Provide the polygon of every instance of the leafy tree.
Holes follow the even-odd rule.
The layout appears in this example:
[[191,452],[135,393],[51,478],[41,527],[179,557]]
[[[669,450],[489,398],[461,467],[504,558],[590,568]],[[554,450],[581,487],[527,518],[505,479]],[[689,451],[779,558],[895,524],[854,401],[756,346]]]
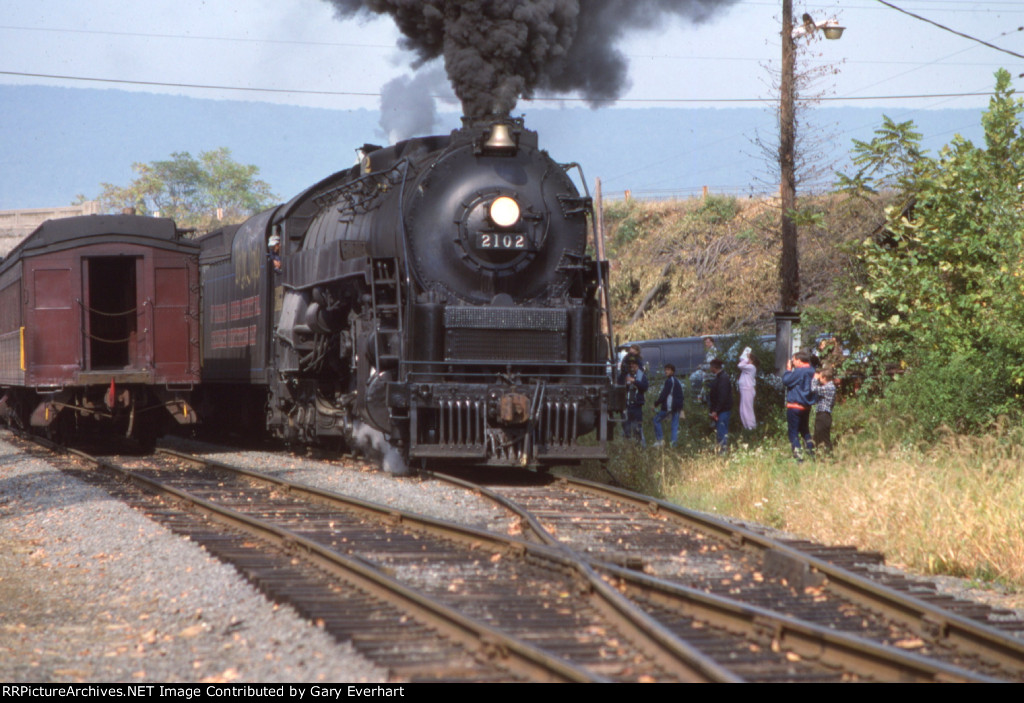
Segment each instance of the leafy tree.
[[874,138],[869,141],[853,140],[852,161],[859,168],[854,175],[838,174],[837,190],[859,198],[885,190],[894,190],[905,200],[913,193],[915,180],[915,169],[922,161],[925,155],[920,146],[921,134],[916,131],[912,120],[899,123],[894,122],[889,116],[883,114],[883,123],[875,132]]
[[169,160],[135,163],[132,167],[137,176],[129,185],[122,187],[104,182],[99,199],[104,210],[116,212],[131,207],[139,214],[159,213],[176,221],[179,226],[208,231],[221,225],[241,221],[278,201],[268,184],[258,178],[259,168],[253,165],[243,165],[233,160],[229,149],[222,147],[213,151],[202,152],[197,160],[187,152],[174,152]]
[[[854,146],[862,154],[874,154],[862,161],[862,172],[870,175],[875,164],[895,164],[905,187],[914,194],[913,207],[889,207],[884,231],[866,240],[863,247],[864,283],[858,290],[866,305],[854,316],[879,363],[897,363],[909,371],[887,391],[895,403],[910,413],[916,408],[930,417],[926,432],[944,424],[963,431],[985,426],[996,414],[1020,411],[1024,381],[1024,134],[1021,129],[1022,100],[1015,98],[1007,71],[998,71],[995,91],[983,120],[986,148],[981,148],[958,136],[934,159],[915,156],[907,169],[909,151],[903,151],[899,139]],[[886,130],[891,134],[911,132],[887,120]]]
[[256,165],[244,165],[232,160],[229,149],[222,147],[214,151],[200,153],[200,161],[205,173],[206,193],[212,208],[222,210],[222,220],[229,222],[239,221],[271,206],[279,199],[271,191],[267,183],[258,179],[259,169]]

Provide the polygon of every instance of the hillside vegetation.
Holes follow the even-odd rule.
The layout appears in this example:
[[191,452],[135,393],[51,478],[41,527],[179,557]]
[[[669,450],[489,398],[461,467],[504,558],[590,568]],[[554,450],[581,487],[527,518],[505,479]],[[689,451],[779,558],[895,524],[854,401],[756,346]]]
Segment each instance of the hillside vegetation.
[[[777,199],[748,199],[711,195],[704,199],[656,202],[614,201],[605,205],[606,241],[612,272],[611,282],[615,333],[623,340],[754,331],[773,332],[772,316],[779,303],[778,265],[781,247],[777,236],[780,214]],[[828,307],[842,304],[835,282],[848,275],[854,247],[881,224],[879,204],[830,195],[805,200],[800,235],[800,255],[803,304]]]
[[[1008,72],[999,71],[988,111],[982,117],[984,145],[957,136],[935,156],[924,154],[912,122],[896,123],[886,117],[871,141],[854,141],[852,155],[857,171],[839,179],[842,192],[799,203],[801,296],[805,340],[824,330],[839,337],[855,354],[840,367],[841,400],[834,410],[835,453],[798,464],[786,439],[781,396],[758,383],[758,428],[743,432],[733,413],[730,454],[717,457],[706,409],[689,396],[679,447],[643,449],[619,440],[609,470],[616,479],[642,490],[709,511],[750,518],[827,542],[847,542],[885,551],[889,559],[928,572],[966,576],[1024,588],[1024,428],[1024,102],[1014,96]],[[606,208],[616,333],[622,340],[770,329],[778,295],[778,209],[772,202],[713,197],[676,203],[613,202]],[[653,409],[647,404],[648,438]]]

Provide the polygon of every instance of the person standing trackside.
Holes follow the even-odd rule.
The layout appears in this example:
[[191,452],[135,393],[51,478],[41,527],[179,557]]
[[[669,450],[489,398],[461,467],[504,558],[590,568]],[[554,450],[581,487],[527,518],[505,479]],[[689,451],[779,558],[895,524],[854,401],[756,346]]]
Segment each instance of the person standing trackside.
[[798,462],[803,461],[800,443],[801,437],[809,455],[813,458],[815,446],[809,428],[810,409],[816,399],[812,389],[814,370],[810,363],[810,355],[806,352],[796,352],[787,364],[787,370],[781,379],[786,389],[786,411],[788,434],[794,457]]
[[618,380],[619,384],[627,386],[627,399],[623,430],[624,437],[628,439],[632,438],[638,440],[642,446],[646,447],[642,425],[645,394],[649,386],[647,376],[640,367],[637,359],[629,359],[628,364],[628,370],[621,373]]
[[710,362],[710,370],[714,375],[711,384],[709,396],[709,414],[716,424],[717,453],[721,454],[727,451],[729,421],[733,404],[731,382],[724,370],[724,364],[721,359],[716,358]]
[[831,434],[832,420],[832,412],[836,397],[836,387],[834,381],[834,372],[831,366],[827,364],[812,378],[812,392],[816,394],[815,417],[813,440],[815,447],[823,448],[826,454],[831,454],[832,448]]
[[750,347],[746,347],[741,354],[738,364],[740,375],[737,385],[740,396],[740,419],[745,430],[752,430],[756,428],[756,418],[754,410],[754,400],[756,392],[756,363],[752,356],[752,351]]
[[654,418],[655,447],[662,446],[664,442],[662,423],[666,417],[670,417],[671,433],[670,446],[675,447],[677,443],[680,416],[684,402],[684,395],[683,384],[675,376],[676,367],[670,363],[664,366],[666,378],[660,394],[655,403],[655,407],[659,409]]
[[645,364],[640,347],[634,344],[629,346],[627,351],[620,364],[620,373],[628,372],[629,368],[629,364],[631,360],[636,360],[641,371],[645,368]]
[[714,376],[710,368],[710,362],[714,359],[718,357],[718,351],[711,336],[706,336],[703,340],[705,351],[705,361],[690,376],[691,387],[695,398],[704,403],[708,402],[705,392],[705,383]]

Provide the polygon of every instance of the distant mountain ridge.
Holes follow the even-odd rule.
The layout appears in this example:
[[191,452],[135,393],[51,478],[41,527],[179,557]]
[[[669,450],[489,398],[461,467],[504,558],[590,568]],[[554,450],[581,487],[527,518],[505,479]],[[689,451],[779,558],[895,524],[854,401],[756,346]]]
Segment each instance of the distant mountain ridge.
[[[79,194],[95,198],[104,182],[125,185],[132,177],[131,164],[168,158],[175,151],[198,153],[226,145],[239,162],[255,164],[282,201],[324,177],[355,162],[355,149],[365,143],[385,143],[375,110],[334,110],[242,101],[221,101],[127,91],[0,85],[0,210],[67,205]],[[605,193],[613,197],[628,189],[638,196],[681,196],[698,193],[703,185],[717,192],[763,192],[770,168],[749,139],[756,131],[770,138],[775,129],[773,113],[765,108],[605,108],[596,111],[581,107],[548,109],[525,106],[526,126],[539,132],[541,144],[556,160],[580,162],[592,187],[595,176],[602,178]],[[901,121],[912,117],[926,136],[925,146],[934,152],[958,131],[975,140],[981,138],[980,110],[932,110],[904,116],[905,108],[816,108],[812,114],[815,125],[836,125],[822,132],[838,134],[833,147],[838,155],[848,154],[852,138],[869,139],[883,112]],[[455,113],[441,113],[437,134],[449,131],[460,123]]]

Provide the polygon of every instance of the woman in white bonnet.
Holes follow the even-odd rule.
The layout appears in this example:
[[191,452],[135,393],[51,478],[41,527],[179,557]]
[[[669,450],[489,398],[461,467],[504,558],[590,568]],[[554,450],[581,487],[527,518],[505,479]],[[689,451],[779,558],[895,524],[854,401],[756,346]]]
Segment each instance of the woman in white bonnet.
[[752,357],[752,351],[750,347],[745,347],[742,352],[738,364],[740,375],[737,385],[740,396],[740,419],[745,430],[753,430],[756,426],[756,419],[754,411],[754,404],[756,381],[756,364]]

